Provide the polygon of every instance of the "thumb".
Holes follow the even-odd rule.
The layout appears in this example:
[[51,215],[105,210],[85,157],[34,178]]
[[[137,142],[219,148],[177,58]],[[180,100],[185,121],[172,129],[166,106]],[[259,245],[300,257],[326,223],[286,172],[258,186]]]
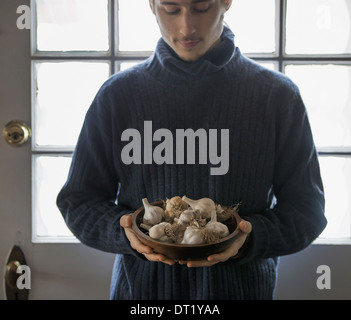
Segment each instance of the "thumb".
[[123,215],[120,220],[120,225],[125,228],[127,227],[131,227],[132,225],[132,216],[130,215]]
[[252,226],[250,222],[243,220],[239,223],[239,228],[242,232],[246,233],[250,233],[252,230]]

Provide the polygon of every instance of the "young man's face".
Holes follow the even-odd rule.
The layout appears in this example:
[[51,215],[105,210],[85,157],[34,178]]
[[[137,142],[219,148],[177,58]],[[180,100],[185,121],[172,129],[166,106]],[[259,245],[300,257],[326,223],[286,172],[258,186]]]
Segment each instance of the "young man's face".
[[151,8],[156,17],[163,39],[170,45],[180,58],[186,61],[195,61],[202,57],[205,53],[219,44],[221,35],[223,28],[223,22],[224,14],[229,8],[231,4],[231,0],[226,1],[222,0],[149,0]]

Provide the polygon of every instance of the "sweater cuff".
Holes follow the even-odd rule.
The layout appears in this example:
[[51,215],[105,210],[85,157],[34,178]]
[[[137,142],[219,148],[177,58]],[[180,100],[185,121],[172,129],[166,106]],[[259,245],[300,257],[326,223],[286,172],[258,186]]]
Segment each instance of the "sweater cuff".
[[247,216],[242,216],[242,220],[243,219],[251,223],[252,227],[252,231],[247,238],[244,244],[240,249],[237,255],[233,259],[240,264],[244,264],[249,262],[255,259],[265,255],[266,250],[269,246],[267,232],[263,221],[259,218],[261,217],[257,216],[255,218]]

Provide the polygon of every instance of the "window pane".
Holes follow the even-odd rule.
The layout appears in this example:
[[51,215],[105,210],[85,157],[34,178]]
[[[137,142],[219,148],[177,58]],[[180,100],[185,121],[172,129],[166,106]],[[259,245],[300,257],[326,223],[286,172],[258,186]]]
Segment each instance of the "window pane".
[[225,21],[235,34],[235,42],[242,52],[247,53],[272,53],[276,51],[275,36],[275,18],[276,10],[275,6],[276,0],[235,0],[225,16]]
[[351,238],[351,197],[350,199],[351,191],[351,158],[345,157],[327,157],[321,156],[319,159],[325,192],[326,204],[326,217],[328,221],[328,224],[326,228],[320,236],[320,238]]
[[288,65],[285,69],[286,74],[294,80],[300,88],[302,96],[307,108],[315,140],[317,147],[351,147],[351,79],[351,66],[335,65]]
[[63,218],[56,205],[56,198],[60,190],[66,181],[71,161],[70,157],[33,156],[33,242],[50,241],[58,242],[66,240],[72,242],[75,238],[66,225]]
[[37,28],[37,50],[42,51],[108,51],[109,47],[108,12],[108,0],[36,0]]
[[40,62],[34,64],[34,68],[36,83],[36,100],[34,103],[34,120],[33,139],[35,148],[46,147],[65,147],[72,148],[76,143],[84,118],[85,114],[91,103],[99,88],[109,75],[109,64],[100,62]]
[[127,69],[136,65],[142,61],[131,61],[129,62],[121,62],[120,65],[120,71],[123,71]]
[[158,40],[160,36],[159,28],[156,19],[151,10],[149,5],[149,1],[145,0],[119,0],[118,4],[119,44],[119,51],[154,51]]
[[278,70],[278,67],[276,63],[272,62],[268,62],[256,61],[257,63],[266,68],[272,70]]
[[287,7],[286,44],[286,52],[289,54],[334,54],[351,53],[351,0],[311,0],[307,1],[303,0],[287,0]]

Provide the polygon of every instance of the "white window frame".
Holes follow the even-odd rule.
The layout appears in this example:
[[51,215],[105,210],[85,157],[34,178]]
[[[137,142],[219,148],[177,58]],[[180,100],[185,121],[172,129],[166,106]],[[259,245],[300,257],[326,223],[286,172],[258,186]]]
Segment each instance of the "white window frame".
[[[116,25],[118,25],[118,6],[119,0],[108,0],[109,42],[109,50],[104,52],[88,51],[60,52],[38,52],[36,45],[36,0],[31,0],[31,49],[32,71],[32,110],[35,110],[34,106],[36,90],[33,67],[36,62],[93,61],[109,62],[110,68],[110,75],[120,71],[120,64],[124,62],[138,62],[146,59],[153,53],[148,51],[142,52],[136,52],[118,51],[118,47],[119,39]],[[246,53],[247,56],[259,62],[273,63],[277,71],[284,72],[286,65],[297,64],[345,64],[351,67],[351,54],[324,54],[318,55],[296,54],[288,54],[284,51],[286,35],[285,31],[286,19],[287,2],[292,0],[275,0],[276,4],[276,52],[270,53]],[[43,156],[64,156],[68,157],[72,155],[74,149],[63,146],[56,148],[45,148],[34,146],[34,139],[32,139],[32,154],[33,158]],[[318,148],[319,156],[336,156],[341,155],[351,158],[351,147],[345,148]],[[351,239],[322,239],[318,238],[313,244],[351,244]],[[33,242],[58,243],[77,242],[77,240],[70,238],[61,239],[55,238],[36,239],[33,235]],[[32,123],[35,123],[35,118],[34,111],[32,111]],[[36,226],[32,226],[32,230],[34,234]],[[35,193],[34,183],[31,192]],[[33,167],[33,175],[36,173]],[[34,202],[34,194],[32,198]]]

